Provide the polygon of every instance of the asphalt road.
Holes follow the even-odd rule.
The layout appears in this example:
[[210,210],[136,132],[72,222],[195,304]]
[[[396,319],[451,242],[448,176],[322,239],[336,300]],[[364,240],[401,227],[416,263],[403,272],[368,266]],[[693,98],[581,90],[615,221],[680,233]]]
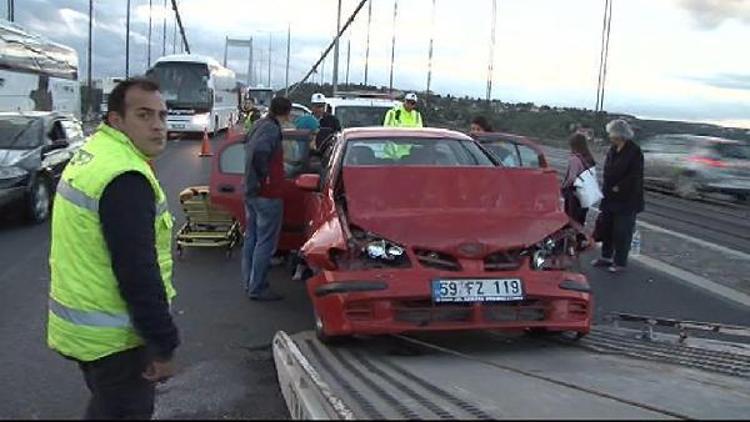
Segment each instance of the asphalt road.
[[[239,254],[228,260],[221,251],[188,250],[183,260],[175,262],[175,284],[179,292],[174,304],[177,323],[181,329],[182,345],[178,352],[179,375],[159,388],[156,418],[289,418],[279,391],[269,345],[273,334],[280,329],[293,333],[312,328],[311,309],[302,282],[292,282],[282,266],[274,269],[272,283],[287,299],[274,303],[251,302],[243,296],[239,281],[240,267]],[[2,215],[0,219],[0,335],[2,341],[0,351],[0,418],[77,418],[82,415],[88,395],[77,367],[47,349],[45,339],[46,309],[49,275],[47,261],[49,250],[49,224],[28,227],[12,215]],[[594,289],[597,319],[610,311],[622,311],[678,318],[750,325],[750,312],[730,302],[715,297],[664,274],[633,264],[628,273],[616,276],[586,267]],[[168,150],[157,162],[158,174],[171,200],[170,205],[178,220],[177,229],[182,220],[176,195],[187,185],[207,184],[210,159],[199,159],[200,141],[171,142]]]

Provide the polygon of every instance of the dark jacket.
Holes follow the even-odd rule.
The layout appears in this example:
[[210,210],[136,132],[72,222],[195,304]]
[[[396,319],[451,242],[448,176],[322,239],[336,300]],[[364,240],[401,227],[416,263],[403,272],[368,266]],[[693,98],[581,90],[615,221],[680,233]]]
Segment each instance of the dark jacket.
[[639,146],[631,141],[627,141],[619,153],[616,146],[612,146],[607,155],[604,167],[603,193],[604,197],[601,204],[602,210],[617,213],[638,213],[644,211],[644,192],[643,183],[644,157]]
[[128,172],[116,177],[105,188],[99,203],[99,213],[103,234],[109,250],[113,271],[116,277],[120,293],[126,304],[135,329],[144,340],[151,357],[158,360],[169,360],[180,342],[178,331],[171,316],[157,257],[154,223],[156,217],[155,194],[148,180],[141,173]]
[[281,127],[277,119],[270,116],[257,120],[246,139],[245,193],[247,197],[254,197],[259,196],[269,198],[280,198],[282,185],[284,178],[282,135]]
[[320,128],[329,128],[333,130],[333,132],[339,132],[342,130],[341,125],[337,117],[329,113],[325,113],[319,120]]

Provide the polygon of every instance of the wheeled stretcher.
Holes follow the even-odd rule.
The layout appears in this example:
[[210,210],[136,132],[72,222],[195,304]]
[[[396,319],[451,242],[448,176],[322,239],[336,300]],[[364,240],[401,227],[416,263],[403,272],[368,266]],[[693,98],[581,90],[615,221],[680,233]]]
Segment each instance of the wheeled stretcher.
[[192,186],[184,189],[180,194],[180,200],[186,220],[179,230],[176,236],[176,249],[179,257],[182,257],[185,247],[209,247],[226,248],[226,258],[231,258],[234,246],[242,241],[242,235],[239,223],[231,214],[211,204],[209,186]]

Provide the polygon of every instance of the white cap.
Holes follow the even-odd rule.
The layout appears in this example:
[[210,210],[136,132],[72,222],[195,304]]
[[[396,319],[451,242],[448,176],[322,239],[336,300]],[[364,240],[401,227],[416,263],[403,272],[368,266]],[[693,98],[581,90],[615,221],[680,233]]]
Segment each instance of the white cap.
[[416,102],[418,101],[417,96],[415,93],[408,93],[407,95],[406,93],[405,100],[408,101],[412,101]]
[[316,93],[312,95],[311,99],[311,103],[314,104],[324,104],[326,100],[325,96],[321,93]]

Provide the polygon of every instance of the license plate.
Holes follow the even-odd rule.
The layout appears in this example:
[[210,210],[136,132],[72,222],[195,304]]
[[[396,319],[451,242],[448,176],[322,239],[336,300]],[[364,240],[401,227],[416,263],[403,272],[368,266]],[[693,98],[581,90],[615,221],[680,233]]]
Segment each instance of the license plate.
[[185,129],[186,126],[183,124],[173,124],[172,127],[172,129]]
[[434,302],[485,302],[508,301],[519,301],[524,299],[523,282],[519,279],[474,279],[472,280],[436,280],[432,281],[432,294]]

